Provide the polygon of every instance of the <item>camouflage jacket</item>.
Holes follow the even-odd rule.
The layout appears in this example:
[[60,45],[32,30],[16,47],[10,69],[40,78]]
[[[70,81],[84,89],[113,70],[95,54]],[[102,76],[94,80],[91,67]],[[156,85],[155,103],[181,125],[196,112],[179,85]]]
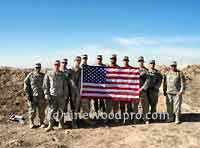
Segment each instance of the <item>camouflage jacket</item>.
[[177,94],[177,92],[183,92],[185,88],[185,78],[182,72],[178,70],[175,72],[171,71],[164,75],[163,90],[165,92],[169,94]]
[[149,88],[150,83],[150,79],[148,69],[145,67],[139,69],[140,75],[140,88],[145,91]]
[[43,86],[45,96],[46,95],[59,96],[68,97],[69,93],[68,91],[68,87],[66,75],[62,72],[60,71],[56,73],[57,72],[50,71],[52,72],[48,72],[45,76]]
[[24,89],[26,96],[44,96],[43,89],[43,80],[45,75],[43,74],[45,73],[39,73],[39,74],[35,72],[32,72],[28,74],[24,81]]
[[72,78],[73,72],[72,74],[72,69],[66,69],[63,71],[66,76],[66,79],[68,83],[68,86],[70,95],[70,97],[72,93],[76,93],[78,96],[80,92],[79,91],[73,79]]
[[70,71],[70,79],[72,79],[75,84],[75,86],[78,87],[76,88],[80,90],[81,88],[81,68],[76,69],[78,68],[72,68]]
[[150,69],[149,68],[149,72],[150,80],[149,89],[152,89],[159,90],[160,87],[162,82],[162,75],[159,70],[155,69],[154,70]]

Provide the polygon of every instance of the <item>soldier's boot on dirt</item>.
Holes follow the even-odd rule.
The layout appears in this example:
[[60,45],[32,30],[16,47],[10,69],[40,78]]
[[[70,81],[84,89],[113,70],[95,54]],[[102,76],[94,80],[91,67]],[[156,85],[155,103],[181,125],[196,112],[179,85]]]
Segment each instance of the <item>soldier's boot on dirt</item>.
[[175,119],[175,124],[180,124],[181,123],[179,117],[177,115]]
[[58,128],[60,129],[64,129],[65,128],[64,123],[65,122],[61,119],[59,122]]
[[73,129],[77,129],[78,127],[77,121],[73,119],[72,120],[72,127]]
[[53,131],[53,127],[54,123],[52,121],[50,122],[49,123],[49,124],[47,128],[44,130],[47,132],[51,131],[52,129]]
[[92,121],[89,119],[85,119],[84,122],[87,127],[90,127],[95,128],[96,127],[96,123]]
[[43,121],[40,121],[39,127],[41,128],[45,128],[45,125]]
[[33,129],[35,127],[34,122],[34,120],[32,119],[30,119],[29,124],[30,129]]

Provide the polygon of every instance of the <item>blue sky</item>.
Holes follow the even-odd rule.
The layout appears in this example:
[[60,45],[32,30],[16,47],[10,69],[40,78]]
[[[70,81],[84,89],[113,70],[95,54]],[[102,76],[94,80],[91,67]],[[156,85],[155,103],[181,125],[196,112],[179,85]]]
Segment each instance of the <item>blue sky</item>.
[[116,53],[119,57],[118,61],[121,65],[121,58],[126,55],[130,56],[131,60],[131,64],[135,64],[137,56],[144,55],[147,61],[151,59],[156,59],[158,64],[167,64],[172,60],[176,60],[181,64],[195,64],[200,63],[200,11],[200,1],[196,0],[106,0],[19,0],[0,0],[0,65],[6,66],[25,67],[30,67],[36,62],[41,62],[45,67],[50,66],[53,61],[65,57],[69,58],[71,66],[73,61],[74,56],[86,53],[89,55],[89,64],[95,64],[95,55],[100,54],[105,55],[105,62],[107,63],[111,54]]

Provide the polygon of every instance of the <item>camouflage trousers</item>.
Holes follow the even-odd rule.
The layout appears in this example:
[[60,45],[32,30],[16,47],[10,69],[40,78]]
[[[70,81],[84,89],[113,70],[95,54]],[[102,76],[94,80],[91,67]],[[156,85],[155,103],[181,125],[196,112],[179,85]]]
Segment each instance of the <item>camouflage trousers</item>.
[[167,113],[168,111],[169,117],[171,120],[173,117],[174,112],[177,119],[178,118],[179,120],[181,113],[182,97],[182,95],[180,96],[173,94],[167,94],[166,99]]
[[60,126],[64,126],[64,112],[66,101],[64,97],[62,96],[50,96],[51,98],[48,103],[48,114],[49,126],[53,127],[52,126],[54,125],[54,121],[57,119],[58,119]]
[[[132,103],[133,102],[125,101],[120,101],[120,107],[122,119],[124,118],[124,114],[127,112],[129,114],[133,112]],[[130,122],[131,120],[131,118],[129,117]]]
[[106,108],[105,110],[105,100],[101,99],[96,99],[95,98],[94,103],[95,112],[99,112],[97,111],[102,110],[102,112],[105,112]]
[[121,113],[125,113],[125,112],[127,108],[127,113],[129,113],[133,112],[132,102],[126,101],[120,101],[120,107]]
[[116,114],[119,110],[120,106],[118,105],[120,105],[120,101],[108,99],[106,101],[106,113],[108,114],[112,112],[113,109],[113,113]]
[[144,118],[144,122],[145,121],[149,120],[147,118],[147,114],[149,111],[149,101],[148,96],[146,91],[142,91],[141,93],[140,91],[140,100],[139,101],[135,101],[134,103],[134,107],[133,111],[134,113],[138,113],[138,109],[139,105],[141,105]]
[[32,99],[32,101],[28,101],[29,118],[29,119],[33,121],[36,116],[37,111],[38,109],[39,120],[40,118],[40,123],[43,123],[45,118],[45,116],[46,102],[43,96],[34,96]]
[[81,106],[83,113],[90,113],[90,100],[88,99],[82,99],[81,102]]
[[159,94],[159,90],[153,89],[149,89],[147,92],[148,97],[150,106],[151,108],[150,112],[153,114],[154,113],[157,111],[157,106]]

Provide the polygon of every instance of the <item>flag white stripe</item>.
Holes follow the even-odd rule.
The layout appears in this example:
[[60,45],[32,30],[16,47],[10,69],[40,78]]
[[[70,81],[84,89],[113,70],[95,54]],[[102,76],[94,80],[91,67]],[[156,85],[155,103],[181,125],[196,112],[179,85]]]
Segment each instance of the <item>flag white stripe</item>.
[[135,93],[139,93],[139,91],[131,90],[122,90],[118,89],[120,90],[114,89],[106,89],[108,88],[104,89],[100,88],[99,89],[95,88],[84,88],[81,90],[86,91],[93,91],[97,92],[95,91],[102,92],[126,92]]
[[89,83],[85,83],[82,85],[95,86],[108,87],[115,87],[128,88],[139,88],[139,85],[135,85],[121,84],[103,84]]
[[83,92],[82,96],[93,96],[106,97],[119,98],[131,98],[129,99],[134,98],[139,98],[139,95],[135,96],[125,95],[120,95],[112,94],[108,94],[94,93],[86,93],[88,94],[84,93]]

